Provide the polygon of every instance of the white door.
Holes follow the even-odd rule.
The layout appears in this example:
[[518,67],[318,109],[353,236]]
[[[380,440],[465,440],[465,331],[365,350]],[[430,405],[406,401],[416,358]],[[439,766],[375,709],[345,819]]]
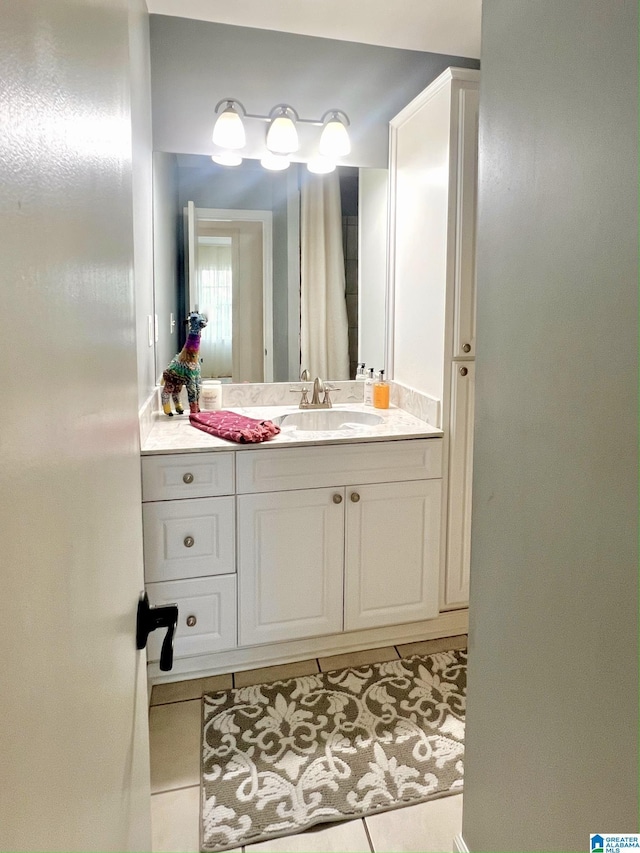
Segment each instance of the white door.
[[433,618],[438,614],[441,479],[346,487],[345,630],[369,628]]
[[343,488],[326,488],[237,496],[238,535],[239,635],[239,645],[246,645],[330,634],[342,630],[344,531]]
[[[134,311],[132,216],[129,16],[125,3],[74,3],[72,19],[67,3],[34,4],[13,0],[3,4],[0,46],[3,58],[2,132],[0,139],[3,227],[0,273],[3,349],[9,367],[3,374],[3,408],[0,432],[0,527],[2,630],[0,661],[0,850],[129,851],[150,850],[150,804],[145,653],[135,650],[135,625],[138,596],[143,587],[136,349]],[[150,217],[150,196],[141,208]]]

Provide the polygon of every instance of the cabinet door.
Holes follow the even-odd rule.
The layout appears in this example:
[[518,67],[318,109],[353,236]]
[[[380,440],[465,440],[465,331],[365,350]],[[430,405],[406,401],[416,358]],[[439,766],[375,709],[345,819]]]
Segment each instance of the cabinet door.
[[424,480],[410,482],[346,487],[346,543],[345,630],[375,627],[433,618],[438,615],[441,480]]
[[475,356],[476,336],[475,324],[476,310],[475,262],[476,234],[477,155],[478,141],[478,110],[479,94],[476,83],[476,88],[461,87],[457,92],[457,109],[455,116],[457,123],[456,215],[454,281],[454,321],[453,358],[469,358]]
[[469,588],[472,478],[475,365],[472,361],[453,364],[450,410],[449,477],[448,485],[445,590],[444,604],[448,608],[463,607],[468,604]]
[[344,488],[332,489],[311,489],[237,496],[238,538],[239,639],[240,646],[321,635],[342,631],[344,536]]

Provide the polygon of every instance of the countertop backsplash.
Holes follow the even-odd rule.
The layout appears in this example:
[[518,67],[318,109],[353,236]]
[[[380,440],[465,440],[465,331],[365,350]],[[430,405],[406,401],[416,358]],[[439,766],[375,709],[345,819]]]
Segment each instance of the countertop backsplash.
[[390,399],[392,404],[435,427],[441,428],[441,402],[437,399],[397,382],[392,381]]

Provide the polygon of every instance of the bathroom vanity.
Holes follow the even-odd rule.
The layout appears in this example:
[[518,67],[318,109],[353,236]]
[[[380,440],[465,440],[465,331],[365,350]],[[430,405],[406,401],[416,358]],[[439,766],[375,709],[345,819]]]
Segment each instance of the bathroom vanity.
[[[142,472],[146,588],[151,604],[178,603],[179,613],[173,671],[162,674],[158,665],[162,636],[149,636],[149,675],[154,682],[203,675],[466,631],[466,609],[442,613],[440,553],[442,486],[442,432],[401,409],[382,411],[379,425],[357,424],[344,429],[322,431],[286,428],[272,440],[259,445],[236,445],[200,432],[183,419],[158,417],[143,447]],[[276,417],[295,409],[279,406],[233,410],[256,417]],[[365,406],[349,405],[349,410],[365,412]]]
[[[155,681],[215,673],[466,632],[469,582],[475,355],[475,225],[479,71],[452,68],[445,71],[390,122],[385,365],[393,378],[392,406],[378,425],[361,423],[345,430],[289,429],[285,418],[282,433],[263,446],[237,446],[198,432],[185,421],[157,421],[143,445],[143,513],[147,593],[152,604],[177,602],[180,610],[173,672],[164,675],[158,666],[160,638],[149,638],[150,677]],[[254,417],[277,418],[293,410],[281,404],[292,400],[286,387],[278,406],[266,407],[259,393],[243,413]],[[238,410],[239,385],[223,393],[225,407]],[[346,397],[363,410],[361,397]],[[428,416],[420,409],[423,404],[433,409]]]

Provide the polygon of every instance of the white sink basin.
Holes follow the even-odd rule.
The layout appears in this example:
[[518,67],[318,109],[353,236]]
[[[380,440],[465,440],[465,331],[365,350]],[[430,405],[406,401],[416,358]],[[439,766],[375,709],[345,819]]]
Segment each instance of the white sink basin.
[[373,426],[382,423],[383,418],[377,414],[359,411],[334,409],[317,409],[313,410],[303,410],[272,418],[272,422],[282,427],[292,427],[298,430],[319,431],[336,431],[365,426]]

